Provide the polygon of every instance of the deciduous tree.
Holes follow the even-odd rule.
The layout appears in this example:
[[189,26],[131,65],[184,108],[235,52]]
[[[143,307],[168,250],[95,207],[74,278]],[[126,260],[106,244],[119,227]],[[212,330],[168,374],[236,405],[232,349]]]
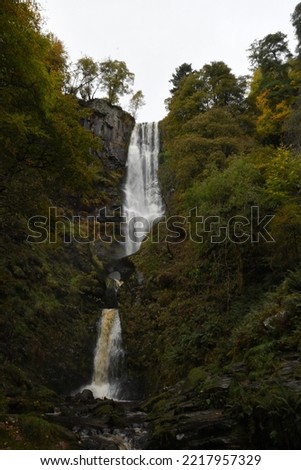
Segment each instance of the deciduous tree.
[[99,87],[99,66],[91,57],[85,56],[77,61],[74,69],[71,74],[69,91],[75,95],[79,94],[83,100],[91,100],[94,96],[96,92]]
[[133,94],[130,101],[129,108],[130,113],[136,118],[138,109],[145,105],[146,104],[145,101],[143,93],[141,90],[138,90],[137,92]]
[[100,88],[106,93],[109,103],[115,105],[119,103],[119,98],[127,94],[131,94],[131,86],[133,85],[135,76],[127,67],[126,63],[122,61],[107,59],[109,60],[104,61],[99,64],[100,79]]

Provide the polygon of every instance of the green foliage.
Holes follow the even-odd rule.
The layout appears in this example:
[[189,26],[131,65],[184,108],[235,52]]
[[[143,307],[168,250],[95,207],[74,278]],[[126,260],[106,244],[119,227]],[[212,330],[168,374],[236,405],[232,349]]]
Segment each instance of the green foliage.
[[142,91],[140,90],[138,90],[131,98],[129,108],[130,113],[136,118],[138,109],[145,105],[144,96]]
[[[67,81],[66,88],[68,92],[75,96],[79,95],[85,101],[93,100],[99,89],[105,92],[107,101],[113,105],[119,105],[119,98],[132,92],[131,86],[134,84],[135,75],[129,71],[125,62],[116,60],[109,59],[99,62],[94,61],[91,57],[83,56],[73,65],[73,69],[67,74]],[[133,95],[130,105],[133,107],[133,112],[137,111],[138,107],[143,106],[143,94],[140,90]]]
[[[292,59],[284,34],[277,33],[253,44],[251,48],[254,71],[249,97],[246,97],[246,78],[236,77],[223,62],[213,62],[181,76],[168,101],[169,114],[160,124],[162,143],[160,158],[160,180],[168,215],[188,216],[192,208],[198,209],[185,225],[185,229],[201,236],[203,241],[187,238],[177,245],[166,242],[164,229],[160,231],[160,244],[145,243],[133,260],[138,270],[143,272],[145,279],[144,291],[131,299],[121,299],[125,313],[124,326],[124,339],[130,346],[130,357],[140,358],[128,363],[132,373],[149,378],[155,390],[162,384],[171,384],[187,375],[187,370],[202,370],[204,365],[218,369],[234,360],[242,360],[246,369],[241,376],[252,383],[263,380],[270,374],[275,374],[282,355],[300,348],[299,293],[287,293],[284,280],[289,270],[295,270],[300,261],[300,156],[298,151],[284,146],[275,147],[284,136],[284,130],[297,99],[300,78],[296,58]],[[255,229],[259,220],[267,221],[268,238]],[[143,324],[136,328],[135,319],[143,312]],[[298,110],[296,106],[295,129],[298,134]],[[266,294],[271,290],[276,290],[275,298]],[[208,220],[207,230],[204,229],[204,220]],[[157,371],[156,378],[152,372],[155,366]],[[239,391],[234,398],[239,401]]]
[[186,208],[200,207],[200,213],[204,215],[215,215],[229,214],[234,215],[238,214],[246,215],[251,206],[260,203],[260,198],[262,178],[261,174],[252,161],[252,156],[248,157],[235,157],[230,163],[223,173],[216,171],[202,182],[195,182],[186,193]]
[[[91,155],[91,149],[99,146],[99,142],[81,126],[80,121],[84,115],[75,98],[62,93],[67,74],[66,55],[61,43],[51,35],[43,35],[40,31],[40,18],[33,4],[17,4],[6,0],[1,3],[0,18],[3,33],[2,38],[4,45],[1,57],[0,92],[1,110],[0,114],[1,170],[1,192],[5,217],[9,213],[31,215],[43,212],[48,204],[45,194],[46,190],[53,201],[58,203],[65,191],[80,199],[83,190],[93,193],[95,177],[99,172]],[[19,206],[22,192],[22,207]]]
[[[261,40],[257,40],[251,45],[249,58],[253,67],[254,71],[251,87],[250,101],[256,106],[258,112],[258,116],[256,125],[258,134],[261,141],[277,145],[282,142],[285,136],[285,132],[289,135],[290,143],[296,142],[296,131],[294,124],[298,112],[295,108],[298,98],[300,87],[300,70],[298,57],[293,59],[288,47],[287,36],[280,32],[277,33],[268,35]],[[296,26],[298,22],[298,8],[296,7],[293,23]]]
[[76,95],[79,92],[82,99],[85,100],[92,100],[99,86],[99,82],[97,80],[99,73],[99,66],[91,57],[85,56],[76,61],[75,68],[72,74],[72,82],[70,85],[70,92]]
[[[66,392],[90,379],[92,363],[87,367],[93,354],[93,345],[90,339],[101,308],[104,291],[91,265],[90,254],[86,246],[77,244],[63,245],[62,230],[58,233],[57,242],[52,244],[25,244],[29,232],[28,219],[37,215],[48,217],[48,206],[56,206],[58,215],[70,216],[102,203],[99,188],[106,176],[95,150],[100,150],[100,141],[81,124],[91,111],[82,107],[74,96],[65,93],[70,72],[67,65],[67,56],[61,42],[51,34],[45,35],[41,29],[41,18],[35,2],[15,2],[4,0],[0,6],[1,41],[0,80],[1,226],[2,230],[0,243],[1,257],[1,346],[0,350],[1,374],[5,379],[0,390],[2,407],[12,412],[37,410],[46,411],[55,398],[48,389],[39,386],[39,381],[61,392]],[[107,188],[115,188],[117,179],[115,174],[104,182]],[[19,394],[18,398],[8,398],[14,389]],[[54,225],[49,228],[53,235]]]
[[[160,180],[168,215],[188,216],[191,209],[198,209],[184,225],[196,233],[199,216],[209,220],[209,230],[202,230],[202,242],[184,238],[178,245],[166,241],[167,227],[161,228],[157,243],[146,242],[132,260],[145,279],[143,287],[133,275],[120,294],[124,340],[126,344],[129,378],[139,380],[141,392],[147,394],[184,379],[179,387],[148,402],[153,414],[155,438],[163,446],[170,442],[179,389],[189,395],[190,404],[196,399],[199,409],[224,408],[248,428],[252,445],[297,446],[300,429],[299,366],[294,359],[301,350],[301,276],[300,272],[301,214],[300,183],[301,179],[300,148],[300,59],[291,57],[285,34],[278,32],[253,43],[250,50],[254,73],[248,98],[246,77],[236,77],[224,62],[212,62],[195,71],[186,62],[176,69],[171,81],[173,88],[168,102],[169,114],[161,124]],[[120,97],[130,92],[134,77],[124,62],[109,60],[99,63],[88,57],[80,58],[72,73],[67,65],[67,57],[61,42],[52,35],[42,34],[39,12],[34,5],[3,0],[0,6],[1,39],[4,46],[0,59],[0,130],[2,219],[1,276],[2,303],[0,359],[1,363],[0,412],[23,415],[0,423],[0,434],[11,447],[38,448],[55,447],[59,441],[69,442],[63,431],[31,413],[43,413],[59,400],[49,387],[65,394],[90,379],[95,331],[95,325],[103,304],[105,287],[104,263],[84,246],[62,243],[62,229],[55,245],[25,245],[27,218],[37,213],[46,214],[49,203],[59,205],[59,215],[72,215],[75,210],[87,210],[109,200],[120,180],[120,172],[106,173],[92,151],[99,149],[99,142],[80,125],[89,112],[78,106],[77,93],[86,101],[92,99],[100,88],[105,92],[110,103],[118,104]],[[264,237],[252,239],[252,228],[258,221],[252,210],[255,206],[260,209],[260,218],[270,217],[268,230],[274,241],[267,243]],[[94,414],[108,418],[112,425],[124,425],[124,414],[114,406],[98,404]],[[144,100],[139,90],[132,98],[132,111],[134,115]],[[292,19],[299,40],[299,9],[298,4]],[[211,239],[224,233],[226,227],[228,236],[216,243]],[[219,217],[218,225],[210,225],[210,217]],[[278,145],[284,138],[293,148]]]
[[291,58],[291,54],[288,48],[288,43],[287,36],[280,32],[273,34],[269,34],[261,40],[254,41],[249,50],[249,58],[254,69],[261,68],[263,73],[268,72],[272,70],[274,72],[278,69],[282,69],[283,65],[287,60]]
[[292,23],[295,29],[295,34],[298,42],[297,46],[296,51],[300,57],[301,37],[301,3],[298,3],[296,6],[294,11],[292,15]]
[[286,203],[291,203],[299,201],[300,195],[301,168],[300,159],[300,155],[296,155],[285,148],[279,148],[275,157],[271,159],[267,162],[265,171],[266,179],[266,187],[265,191],[268,198],[271,203],[276,206]]
[[181,83],[184,78],[185,78],[193,72],[192,66],[191,64],[183,63],[183,64],[176,68],[175,73],[172,74],[172,78],[168,81],[173,85],[173,87],[170,91],[171,94],[173,94],[178,90]]
[[119,103],[119,98],[131,92],[131,87],[133,84],[135,75],[129,71],[124,61],[113,60],[108,58],[107,60],[99,64],[99,71],[101,78],[101,89],[106,92],[109,103],[115,105]]
[[195,116],[214,107],[222,107],[227,106],[239,112],[239,108],[244,106],[243,104],[246,87],[246,79],[243,77],[235,77],[230,68],[223,62],[212,62],[211,64],[207,64],[201,69],[185,75],[180,81],[177,89],[174,93],[168,104],[169,108],[169,114],[165,124],[165,131],[171,137],[181,132],[182,125],[186,123]]

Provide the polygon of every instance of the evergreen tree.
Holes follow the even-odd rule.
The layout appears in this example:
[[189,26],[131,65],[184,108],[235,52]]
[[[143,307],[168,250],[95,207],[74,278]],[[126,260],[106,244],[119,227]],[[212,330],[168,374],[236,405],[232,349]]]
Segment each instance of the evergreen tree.
[[191,64],[183,63],[183,64],[176,68],[176,72],[172,74],[172,78],[168,81],[173,85],[173,87],[170,91],[171,94],[173,94],[178,90],[181,83],[184,78],[185,78],[193,72],[192,66]]
[[301,3],[299,3],[295,8],[295,9],[292,15],[292,23],[295,29],[295,35],[297,39],[297,44],[296,51],[299,57],[301,53]]

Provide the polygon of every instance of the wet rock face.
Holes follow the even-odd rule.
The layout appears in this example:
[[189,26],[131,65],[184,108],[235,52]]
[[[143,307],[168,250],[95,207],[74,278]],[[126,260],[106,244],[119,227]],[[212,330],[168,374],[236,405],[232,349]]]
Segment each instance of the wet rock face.
[[103,145],[103,149],[97,153],[105,168],[112,170],[117,170],[124,167],[126,162],[127,157],[128,145],[130,141],[130,137],[135,124],[135,120],[131,115],[120,108],[121,107],[110,105],[106,100],[96,99],[87,104],[93,111],[92,116],[84,121],[84,127],[91,130],[93,133],[101,138]]

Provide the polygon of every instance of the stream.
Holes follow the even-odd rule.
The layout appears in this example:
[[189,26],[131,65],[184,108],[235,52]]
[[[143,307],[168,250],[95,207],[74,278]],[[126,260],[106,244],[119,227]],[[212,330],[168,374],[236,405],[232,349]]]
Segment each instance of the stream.
[[[94,358],[94,370],[91,382],[82,387],[80,392],[70,397],[53,413],[48,413],[47,418],[67,428],[77,436],[79,446],[85,449],[144,449],[147,445],[149,434],[149,424],[146,418],[146,413],[141,410],[136,402],[123,400],[130,397],[127,389],[126,368],[124,356],[119,308],[111,308],[111,304],[118,306],[117,291],[123,282],[119,272],[113,272],[108,275],[106,282],[108,292],[112,298],[108,299],[109,305],[101,311],[98,338]],[[123,214],[126,221],[124,228],[124,241],[120,242],[119,258],[125,258],[138,251],[142,241],[150,231],[153,223],[163,217],[164,209],[159,188],[158,175],[159,133],[157,123],[144,123],[134,125],[128,152],[126,178],[124,188]]]

